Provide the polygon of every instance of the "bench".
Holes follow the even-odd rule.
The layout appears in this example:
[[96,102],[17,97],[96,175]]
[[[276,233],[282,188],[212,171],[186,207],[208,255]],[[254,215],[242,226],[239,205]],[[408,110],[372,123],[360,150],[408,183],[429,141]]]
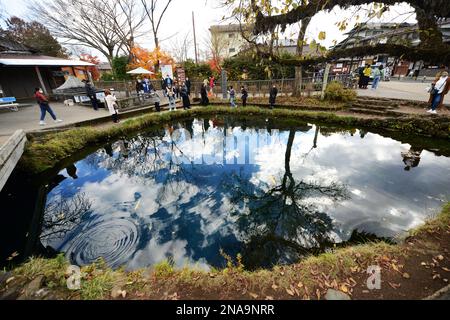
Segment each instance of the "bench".
[[16,98],[12,97],[2,97],[4,98],[0,98],[0,109],[8,108],[10,110],[16,112],[20,111],[19,110],[18,108],[19,104],[16,103]]

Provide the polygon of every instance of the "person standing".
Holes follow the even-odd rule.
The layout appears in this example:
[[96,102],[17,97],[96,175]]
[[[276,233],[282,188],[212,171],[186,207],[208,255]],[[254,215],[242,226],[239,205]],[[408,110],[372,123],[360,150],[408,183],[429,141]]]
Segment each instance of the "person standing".
[[363,89],[364,87],[364,79],[365,81],[364,72],[364,68],[362,67],[360,67],[358,73],[359,79],[358,83],[359,89]]
[[242,103],[243,107],[246,107],[247,105],[248,92],[247,91],[244,85],[243,87],[242,85],[241,90],[241,95]]
[[381,79],[381,72],[378,66],[375,66],[372,71],[373,79],[372,90],[376,90],[378,87],[379,83]]
[[161,85],[163,93],[163,96],[166,97],[167,97],[167,87],[165,79],[163,78],[161,81]]
[[189,77],[186,77],[185,85],[186,85],[188,97],[189,96],[191,95],[191,87],[192,85],[190,80]]
[[117,98],[112,94],[110,90],[105,90],[105,98],[106,104],[111,115],[112,119],[114,123],[119,123],[118,111]]
[[372,69],[370,64],[367,64],[363,72],[364,78],[363,85],[363,89],[367,89],[370,81],[370,77],[372,73]]
[[84,80],[86,93],[90,100],[94,110],[97,111],[98,111],[98,103],[96,95],[96,90],[94,86],[87,80]]
[[184,110],[190,109],[192,107],[190,107],[191,105],[189,97],[188,90],[186,83],[183,83],[181,87],[181,94],[183,105]]
[[235,100],[236,96],[236,93],[233,87],[234,86],[230,86],[228,92],[228,93],[230,97],[230,104],[232,108],[235,108],[236,106]]
[[213,95],[214,94],[215,80],[214,76],[211,76],[209,80],[209,86],[211,95]]
[[427,112],[434,114],[437,114],[437,109],[443,105],[445,95],[447,95],[450,89],[450,81],[449,74],[447,71],[443,71],[445,72],[442,72],[440,77],[438,81],[434,83],[430,90],[430,98],[429,103],[431,104],[431,108]]
[[137,79],[136,82],[136,91],[138,95],[138,96],[142,94],[144,91],[144,86],[141,80],[139,79]]
[[174,90],[172,86],[173,85],[168,85],[167,88],[167,94],[169,101],[169,110],[171,111],[176,110],[176,102]]
[[203,85],[202,83],[201,92],[201,103],[204,107],[205,106],[209,105],[208,90],[208,81],[206,80],[205,79]]
[[48,112],[56,123],[58,123],[62,122],[62,120],[57,118],[57,117],[51,108],[49,104],[49,100],[48,99],[44,94],[43,90],[40,88],[36,88],[34,97],[35,97],[39,106],[41,111],[40,123],[41,127],[47,124],[44,122],[46,115],[47,111]]
[[274,109],[275,103],[276,105],[276,99],[278,94],[278,90],[276,86],[277,85],[273,85],[272,89],[270,90],[269,99],[270,109]]
[[390,81],[391,73],[391,68],[389,66],[385,66],[387,67],[384,70],[384,79],[382,80],[386,81]]

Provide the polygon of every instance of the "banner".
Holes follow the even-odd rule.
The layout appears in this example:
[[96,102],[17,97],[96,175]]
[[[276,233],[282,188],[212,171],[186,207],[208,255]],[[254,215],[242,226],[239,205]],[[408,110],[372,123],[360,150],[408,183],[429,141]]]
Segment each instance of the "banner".
[[174,79],[173,70],[172,65],[161,65],[160,67],[163,79],[167,78],[167,76],[168,74],[171,79]]

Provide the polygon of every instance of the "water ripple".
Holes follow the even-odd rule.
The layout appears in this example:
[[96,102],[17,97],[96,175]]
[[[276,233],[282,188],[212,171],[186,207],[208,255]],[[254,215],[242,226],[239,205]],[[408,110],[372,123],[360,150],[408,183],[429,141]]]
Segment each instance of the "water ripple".
[[67,244],[67,248],[64,250],[73,263],[77,265],[87,265],[92,263],[101,258],[112,268],[116,268],[124,266],[129,262],[136,251],[139,243],[140,236],[140,231],[134,220],[127,218],[118,218],[105,220],[105,216],[91,222]]

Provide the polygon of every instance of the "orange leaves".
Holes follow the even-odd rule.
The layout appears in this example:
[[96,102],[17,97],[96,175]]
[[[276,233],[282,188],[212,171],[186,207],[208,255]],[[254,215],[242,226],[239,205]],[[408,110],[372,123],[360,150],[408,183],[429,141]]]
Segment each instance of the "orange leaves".
[[[80,56],[80,60],[86,62],[97,65],[101,64],[100,63],[99,57],[90,55],[91,54],[82,53]],[[91,74],[93,79],[95,80],[99,80],[100,78],[100,73],[97,67],[98,66],[90,66],[92,67],[88,67],[88,70]]]
[[135,46],[131,52],[132,57],[131,62],[128,66],[129,70],[134,69],[141,67],[150,71],[155,71],[155,66],[159,64],[162,65],[174,65],[175,63],[174,59],[167,53],[161,50],[159,47],[154,49],[153,51],[137,46]]

